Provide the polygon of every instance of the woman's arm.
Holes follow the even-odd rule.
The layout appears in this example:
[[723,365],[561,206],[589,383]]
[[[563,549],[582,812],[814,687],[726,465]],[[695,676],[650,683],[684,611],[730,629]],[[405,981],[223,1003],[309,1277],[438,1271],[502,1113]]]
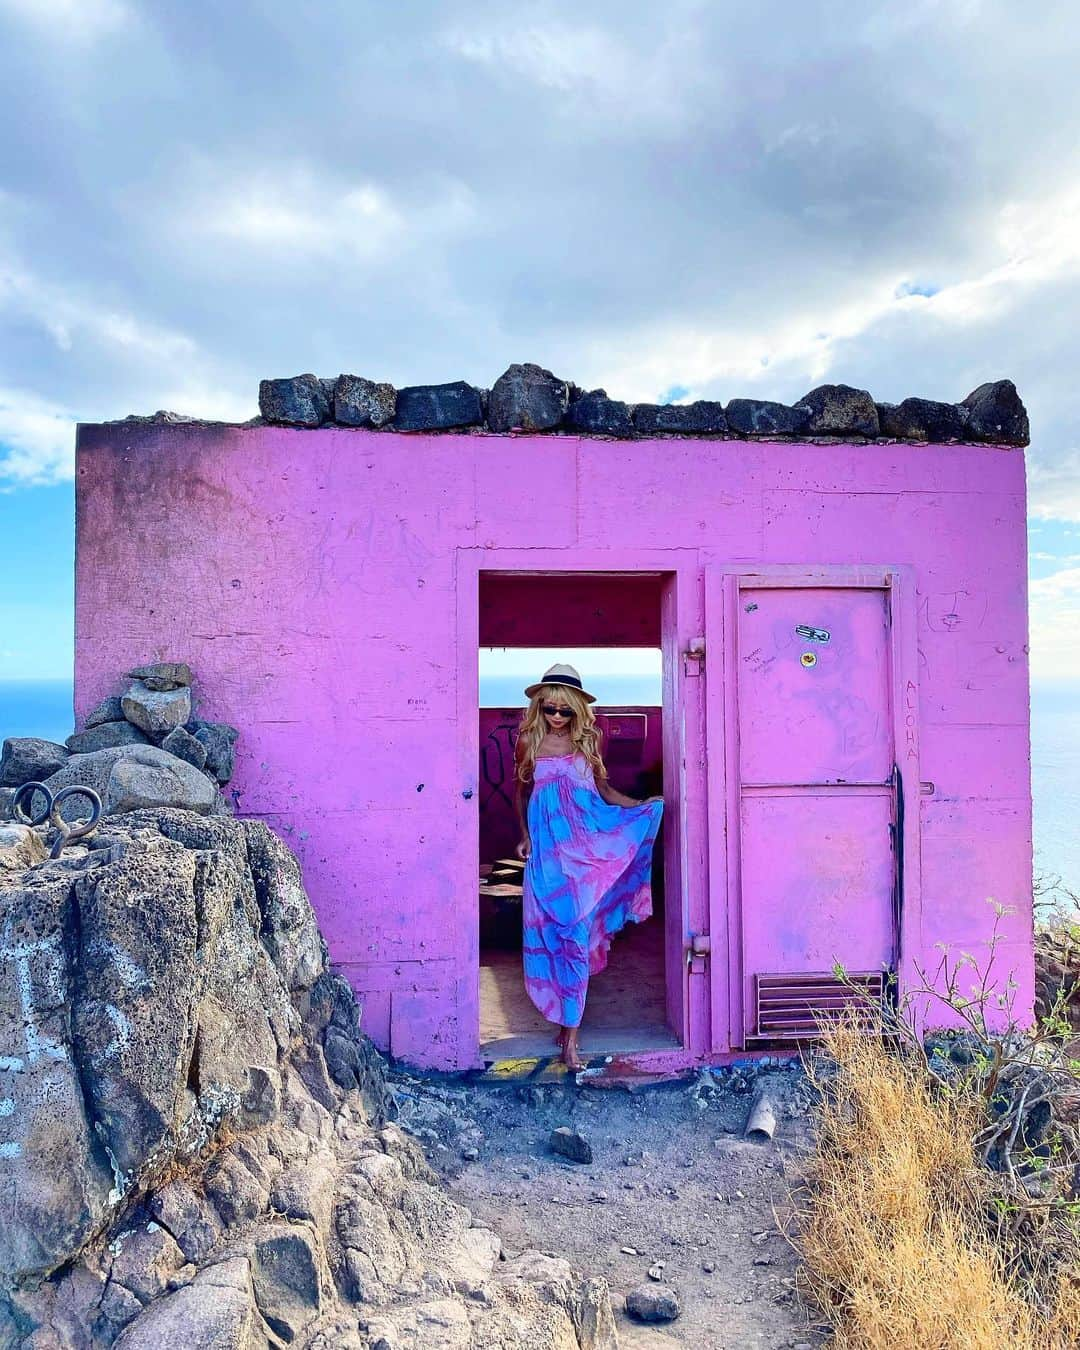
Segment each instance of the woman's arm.
[[515,796],[515,806],[521,833],[521,841],[517,847],[518,856],[525,860],[529,857],[531,850],[531,841],[528,830],[527,819],[527,809],[532,787],[532,783],[523,783],[517,778]]

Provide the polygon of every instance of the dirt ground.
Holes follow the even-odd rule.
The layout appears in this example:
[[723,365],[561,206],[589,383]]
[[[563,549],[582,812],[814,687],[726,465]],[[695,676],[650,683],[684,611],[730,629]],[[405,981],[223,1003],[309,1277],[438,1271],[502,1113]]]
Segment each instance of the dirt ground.
[[[586,1273],[604,1275],[611,1286],[621,1345],[631,1350],[686,1346],[701,1350],[808,1347],[822,1345],[824,1328],[814,1327],[796,1292],[797,1257],[784,1234],[791,1208],[789,1199],[811,1141],[810,1088],[798,1063],[702,1073],[694,1081],[628,1089],[563,1083],[510,1085],[395,1075],[392,1083],[402,1124],[416,1134],[453,1195],[502,1235],[508,1258],[529,1247],[564,1257]],[[644,1326],[626,1316],[624,1296],[638,1285],[655,1286],[649,1270],[678,1293],[681,1316],[663,1326]],[[753,1142],[742,1135],[750,1104],[761,1089],[777,1109],[778,1127],[773,1141]],[[586,1166],[560,1157],[550,1149],[551,1131],[560,1125],[575,1128],[590,1142],[595,1159]]]

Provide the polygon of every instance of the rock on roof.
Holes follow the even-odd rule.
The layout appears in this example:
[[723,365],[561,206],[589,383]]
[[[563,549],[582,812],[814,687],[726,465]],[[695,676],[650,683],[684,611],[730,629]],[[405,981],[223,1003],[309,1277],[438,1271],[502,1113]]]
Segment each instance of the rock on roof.
[[[312,374],[261,380],[259,392],[260,423],[312,429],[330,425],[412,433],[461,432],[569,434],[623,438],[692,437],[735,439],[955,442],[1024,446],[1029,442],[1029,416],[1011,380],[983,383],[957,404],[912,397],[895,404],[876,402],[868,391],[841,384],[824,384],[811,390],[792,406],[760,399],[702,400],[687,404],[632,404],[609,397],[604,389],[585,390],[533,363],[511,364],[488,391],[461,381],[399,388],[349,373],[326,379]],[[130,418],[126,421],[183,422],[191,419],[161,411],[150,418]]]

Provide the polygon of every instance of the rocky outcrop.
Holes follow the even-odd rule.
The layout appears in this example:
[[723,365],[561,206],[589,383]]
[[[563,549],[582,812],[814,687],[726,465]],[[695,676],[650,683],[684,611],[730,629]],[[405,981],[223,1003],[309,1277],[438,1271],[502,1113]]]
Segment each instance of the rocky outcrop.
[[42,832],[14,825],[0,832],[0,1347],[151,1350],[167,1347],[386,1347],[615,1347],[607,1285],[578,1278],[565,1266],[532,1270],[500,1260],[500,1239],[440,1191],[416,1144],[387,1119],[382,1060],[360,1032],[355,996],[331,968],[293,855],[264,824],[156,808],[111,817],[89,847],[72,844],[58,861],[42,861]]
[[766,400],[735,398],[726,405],[706,399],[687,404],[629,404],[610,398],[603,389],[586,391],[534,363],[514,363],[486,391],[462,381],[400,389],[347,373],[329,381],[307,374],[287,379],[263,380],[260,386],[260,414],[265,423],[312,428],[333,422],[345,426],[412,432],[463,431],[561,433],[622,438],[680,436],[828,440],[964,441],[1026,446],[1029,436],[1027,413],[1012,382],[1006,380],[983,384],[957,405],[910,398],[897,405],[875,402],[870,392],[841,384],[818,385],[792,406]]
[[[238,732],[232,726],[193,715],[192,670],[184,662],[159,662],[130,670],[123,693],[108,696],[91,711],[81,730],[68,737],[65,746],[29,737],[4,740],[0,771],[0,820],[11,814],[8,790],[30,782],[42,782],[53,794],[72,785],[91,787],[101,797],[106,816],[149,808],[176,807],[204,814],[229,814],[229,806],[218,790],[231,780]],[[61,813],[70,824],[88,812],[86,799],[78,796],[62,804]],[[40,812],[45,798],[37,792],[28,806],[35,813]]]

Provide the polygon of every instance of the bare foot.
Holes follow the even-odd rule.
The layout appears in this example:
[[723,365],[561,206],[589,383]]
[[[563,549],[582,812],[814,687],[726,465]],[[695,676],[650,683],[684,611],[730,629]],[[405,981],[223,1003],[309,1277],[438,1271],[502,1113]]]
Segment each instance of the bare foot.
[[578,1052],[577,1033],[577,1028],[564,1028],[565,1036],[562,1046],[562,1061],[571,1072],[576,1072],[586,1067]]
[[562,1049],[565,1045],[568,1028],[561,1026],[555,1039],[555,1043]]

